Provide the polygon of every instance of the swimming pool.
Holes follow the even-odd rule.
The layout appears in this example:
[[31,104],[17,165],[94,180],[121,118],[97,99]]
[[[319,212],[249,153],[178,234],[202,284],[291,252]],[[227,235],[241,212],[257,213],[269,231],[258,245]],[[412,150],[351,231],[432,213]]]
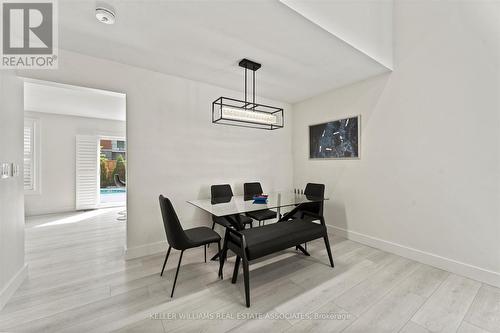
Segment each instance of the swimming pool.
[[101,188],[100,191],[101,194],[111,194],[126,193],[126,188]]
[[100,201],[101,205],[110,205],[121,204],[126,202],[126,188],[101,188],[100,191]]

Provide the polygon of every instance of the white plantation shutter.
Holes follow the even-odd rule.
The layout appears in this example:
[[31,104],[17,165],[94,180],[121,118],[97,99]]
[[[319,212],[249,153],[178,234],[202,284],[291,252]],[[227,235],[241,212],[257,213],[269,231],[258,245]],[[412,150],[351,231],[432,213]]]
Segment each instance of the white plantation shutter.
[[76,138],[76,210],[91,209],[98,207],[99,199],[99,140],[97,136],[90,136],[78,135]]
[[25,119],[24,124],[24,166],[23,170],[24,184],[24,190],[29,191],[35,191],[35,154],[34,150],[35,144],[34,140],[35,128],[35,121],[31,119]]

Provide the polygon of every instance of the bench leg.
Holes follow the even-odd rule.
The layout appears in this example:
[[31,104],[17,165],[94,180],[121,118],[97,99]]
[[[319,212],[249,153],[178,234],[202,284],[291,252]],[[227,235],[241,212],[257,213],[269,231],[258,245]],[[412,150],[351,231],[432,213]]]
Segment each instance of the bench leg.
[[249,273],[249,266],[248,262],[246,258],[243,258],[243,266],[244,278],[245,292],[246,306],[249,307],[250,307],[250,300]]
[[334,262],[333,262],[331,250],[328,238],[328,236],[325,236],[324,239],[325,244],[329,258],[330,263],[331,267],[334,267]]
[[233,284],[237,282],[237,277],[240,263],[241,257],[237,256],[236,259],[233,274],[231,283],[232,282]]

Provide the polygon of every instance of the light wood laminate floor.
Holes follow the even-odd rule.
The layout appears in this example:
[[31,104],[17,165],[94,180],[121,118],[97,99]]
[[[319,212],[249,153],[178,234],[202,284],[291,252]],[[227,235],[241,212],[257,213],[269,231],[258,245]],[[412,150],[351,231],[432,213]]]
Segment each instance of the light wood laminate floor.
[[[203,248],[188,250],[184,255],[174,298],[169,297],[179,253],[175,250],[171,253],[163,279],[159,275],[165,254],[125,261],[123,257],[125,238],[125,223],[116,220],[119,209],[52,215],[29,218],[26,227],[26,259],[29,266],[29,277],[0,313],[0,331],[21,332],[246,332],[500,332],[500,289],[332,235],[330,241],[336,267],[330,269],[323,241],[309,243],[310,258],[290,249],[250,265],[251,309],[245,307],[241,270],[237,285],[229,283],[235,258],[229,258],[225,267],[224,280],[217,279],[217,262],[203,263]],[[216,247],[210,247],[209,252],[213,254]]]

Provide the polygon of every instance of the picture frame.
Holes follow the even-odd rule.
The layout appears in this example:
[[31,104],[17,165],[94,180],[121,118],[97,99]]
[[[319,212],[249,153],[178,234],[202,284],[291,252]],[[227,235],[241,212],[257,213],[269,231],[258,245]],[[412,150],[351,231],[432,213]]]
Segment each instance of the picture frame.
[[331,159],[340,160],[345,160],[360,159],[360,140],[361,118],[360,114],[316,124],[309,125],[309,160],[327,160]]

